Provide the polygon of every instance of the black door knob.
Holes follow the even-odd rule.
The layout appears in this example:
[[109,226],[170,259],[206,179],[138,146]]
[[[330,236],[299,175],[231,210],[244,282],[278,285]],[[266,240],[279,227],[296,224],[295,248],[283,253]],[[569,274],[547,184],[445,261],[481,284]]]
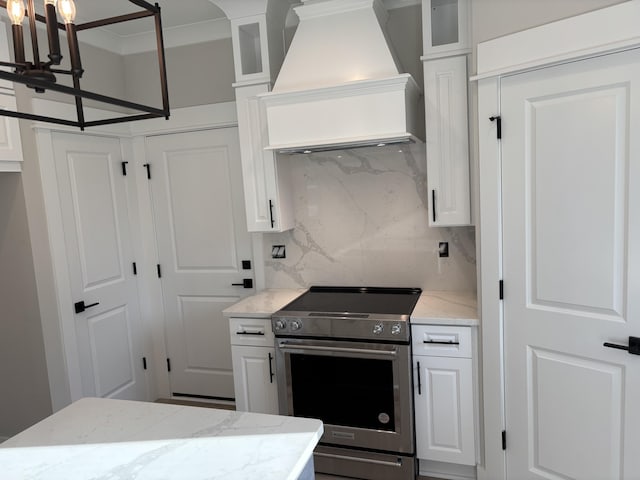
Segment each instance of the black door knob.
[[75,312],[77,314],[84,312],[87,308],[90,308],[99,305],[99,302],[93,303],[94,304],[85,305],[85,301],[81,301],[74,304]]
[[253,288],[253,279],[249,278],[247,279],[243,279],[243,282],[241,283],[233,283],[232,286],[241,286],[244,288],[249,289]]
[[629,336],[629,342],[628,346],[616,344],[605,342],[604,345],[605,347],[623,350],[628,351],[629,354],[640,355],[640,337],[635,337]]

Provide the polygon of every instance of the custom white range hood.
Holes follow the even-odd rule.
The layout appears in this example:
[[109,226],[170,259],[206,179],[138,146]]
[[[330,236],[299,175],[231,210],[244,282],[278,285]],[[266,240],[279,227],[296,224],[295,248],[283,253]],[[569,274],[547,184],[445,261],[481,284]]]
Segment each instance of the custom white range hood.
[[397,62],[389,45],[384,28],[387,18],[387,12],[379,0],[306,0],[303,6],[294,8],[300,22],[272,92],[258,96],[264,121],[267,127],[268,149],[293,153],[415,141],[423,138],[418,119],[420,102],[420,90],[410,74],[400,74]]

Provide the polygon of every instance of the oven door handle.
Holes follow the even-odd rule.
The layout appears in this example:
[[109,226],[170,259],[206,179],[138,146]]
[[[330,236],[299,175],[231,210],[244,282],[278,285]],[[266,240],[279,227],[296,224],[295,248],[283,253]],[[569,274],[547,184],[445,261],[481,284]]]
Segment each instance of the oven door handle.
[[332,347],[308,345],[293,345],[286,342],[280,342],[278,345],[279,349],[283,351],[294,351],[298,352],[303,351],[310,351],[329,352],[342,353],[365,354],[383,356],[389,356],[393,357],[397,356],[397,349],[389,350],[360,349],[358,348]]

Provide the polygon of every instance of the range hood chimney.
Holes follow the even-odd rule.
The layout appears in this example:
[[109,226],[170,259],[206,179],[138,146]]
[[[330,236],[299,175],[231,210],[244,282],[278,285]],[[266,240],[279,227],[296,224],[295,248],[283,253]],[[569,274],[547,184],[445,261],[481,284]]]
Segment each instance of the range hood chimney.
[[295,153],[417,141],[423,138],[419,122],[420,90],[410,74],[401,74],[385,31],[387,12],[379,0],[305,0],[304,5],[294,8],[300,22],[272,92],[258,96],[264,120],[267,127],[268,149],[288,153]]

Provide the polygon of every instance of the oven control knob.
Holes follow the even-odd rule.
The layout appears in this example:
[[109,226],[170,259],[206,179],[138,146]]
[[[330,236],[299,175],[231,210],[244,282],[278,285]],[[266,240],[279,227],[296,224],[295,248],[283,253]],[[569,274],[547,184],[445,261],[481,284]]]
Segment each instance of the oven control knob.
[[391,329],[391,334],[393,335],[397,335],[401,334],[402,330],[402,325],[398,323],[399,324],[394,324]]
[[384,325],[381,323],[377,323],[373,328],[373,334],[378,335],[382,334],[384,329]]
[[302,322],[299,320],[292,320],[290,324],[291,330],[294,331],[300,330],[302,327]]
[[275,323],[275,330],[284,330],[286,327],[286,322],[283,320],[277,320]]

